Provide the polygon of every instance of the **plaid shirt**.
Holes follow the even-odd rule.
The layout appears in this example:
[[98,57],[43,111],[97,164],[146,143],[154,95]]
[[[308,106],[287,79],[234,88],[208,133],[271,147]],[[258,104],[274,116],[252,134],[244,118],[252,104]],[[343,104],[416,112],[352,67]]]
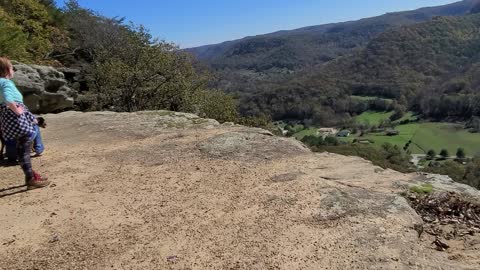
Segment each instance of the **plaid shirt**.
[[3,134],[4,139],[8,140],[12,139],[16,139],[20,137],[27,136],[31,136],[35,131],[33,122],[35,119],[34,115],[30,112],[26,106],[21,103],[17,103],[19,107],[23,108],[24,112],[22,115],[18,116],[4,104],[0,104],[0,117],[1,127]]

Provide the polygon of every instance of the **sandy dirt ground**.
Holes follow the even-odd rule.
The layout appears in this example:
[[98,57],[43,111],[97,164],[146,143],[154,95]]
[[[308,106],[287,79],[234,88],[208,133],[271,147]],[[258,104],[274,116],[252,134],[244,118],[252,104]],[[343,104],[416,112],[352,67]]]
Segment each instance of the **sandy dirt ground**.
[[298,143],[288,139],[273,137],[262,131],[233,125],[223,125],[186,115],[152,112],[129,114],[69,112],[45,117],[49,126],[42,132],[47,149],[44,156],[34,159],[34,168],[48,175],[53,183],[50,187],[26,192],[20,167],[0,167],[0,269],[480,269],[480,244],[473,241],[446,252],[439,252],[432,248],[430,239],[420,239],[415,227],[423,222],[399,194],[415,176],[380,169],[361,159],[325,153],[312,153]]

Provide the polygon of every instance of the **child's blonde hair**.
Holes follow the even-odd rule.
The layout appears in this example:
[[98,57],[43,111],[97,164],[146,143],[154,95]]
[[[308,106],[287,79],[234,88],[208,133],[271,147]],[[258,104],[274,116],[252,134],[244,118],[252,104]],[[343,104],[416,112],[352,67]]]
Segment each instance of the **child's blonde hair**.
[[2,57],[0,57],[0,77],[5,78],[10,74],[10,67],[12,66],[11,62],[8,58]]

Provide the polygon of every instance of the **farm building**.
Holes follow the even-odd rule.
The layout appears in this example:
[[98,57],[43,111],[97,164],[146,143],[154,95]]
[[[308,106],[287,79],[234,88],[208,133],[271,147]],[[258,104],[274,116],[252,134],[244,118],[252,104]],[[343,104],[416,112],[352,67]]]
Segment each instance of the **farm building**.
[[338,131],[337,129],[333,128],[319,128],[318,131],[319,134],[322,135],[335,135]]
[[348,130],[343,130],[341,131],[336,134],[338,138],[339,137],[349,137],[351,132]]

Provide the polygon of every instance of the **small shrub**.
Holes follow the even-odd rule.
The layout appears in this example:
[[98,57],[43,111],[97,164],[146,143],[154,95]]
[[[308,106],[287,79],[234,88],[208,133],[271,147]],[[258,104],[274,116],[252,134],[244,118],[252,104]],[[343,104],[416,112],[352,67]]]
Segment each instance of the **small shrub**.
[[433,186],[430,184],[423,184],[419,186],[414,186],[410,188],[410,192],[420,194],[429,194],[433,192]]
[[[235,122],[242,125],[246,126],[262,128],[269,130],[273,130],[275,128],[272,123],[270,118],[262,114],[263,115],[248,117],[239,117]],[[288,131],[287,132],[286,136],[292,136],[293,134],[291,128],[291,126],[287,125],[284,129]]]
[[199,90],[193,98],[194,108],[194,112],[200,116],[206,118],[210,118],[215,119],[221,122],[235,122],[238,118],[237,111],[236,107],[237,107],[235,99],[231,96],[230,96],[219,90]]
[[305,136],[301,141],[307,145],[309,146],[313,146],[318,147],[324,144],[324,142],[323,137],[319,137],[310,135],[311,136]]
[[440,155],[443,159],[447,159],[449,157],[449,153],[448,150],[444,149],[442,149],[440,153]]
[[329,137],[326,137],[324,141],[324,145],[335,146],[339,145],[339,142],[337,138],[335,137],[327,136]]
[[461,160],[465,159],[466,155],[465,150],[462,148],[458,148],[456,153],[456,157]]

